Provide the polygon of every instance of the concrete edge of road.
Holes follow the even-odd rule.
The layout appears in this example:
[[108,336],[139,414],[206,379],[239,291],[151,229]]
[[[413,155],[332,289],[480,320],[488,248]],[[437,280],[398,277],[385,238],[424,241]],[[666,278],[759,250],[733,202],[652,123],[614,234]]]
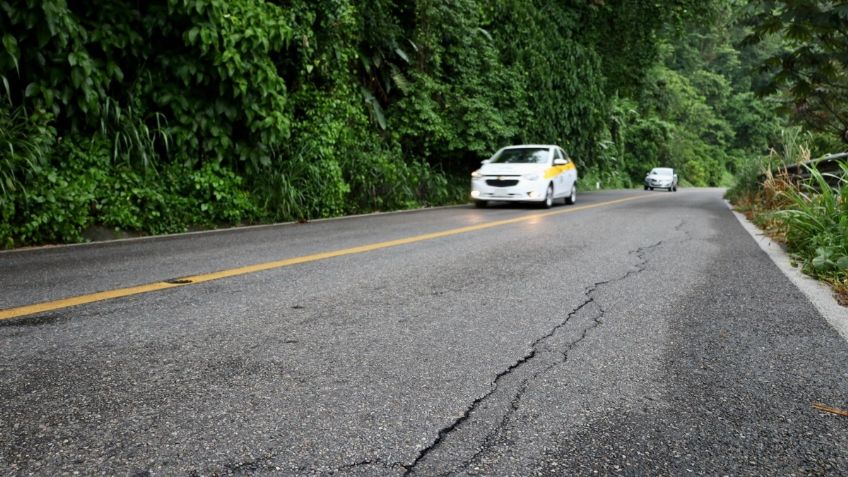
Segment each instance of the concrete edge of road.
[[848,308],[842,307],[837,301],[830,287],[823,283],[802,273],[799,268],[792,266],[791,259],[780,244],[774,241],[752,223],[742,214],[734,210],[731,204],[725,200],[728,207],[743,227],[751,236],[787,278],[805,295],[819,312],[844,339],[848,342]]
[[[7,254],[53,250],[64,248],[98,246],[121,243],[152,240],[162,240],[190,236],[227,233],[239,231],[299,225],[303,223],[296,221],[274,223],[243,226],[235,226],[178,233],[140,236],[106,240],[97,240],[86,242],[67,244],[59,244],[25,247],[7,250],[0,250],[0,256]],[[383,211],[326,218],[312,219],[305,223],[315,223],[345,220],[357,218],[414,213],[426,211],[464,207],[468,207],[468,203],[460,204],[389,211]]]

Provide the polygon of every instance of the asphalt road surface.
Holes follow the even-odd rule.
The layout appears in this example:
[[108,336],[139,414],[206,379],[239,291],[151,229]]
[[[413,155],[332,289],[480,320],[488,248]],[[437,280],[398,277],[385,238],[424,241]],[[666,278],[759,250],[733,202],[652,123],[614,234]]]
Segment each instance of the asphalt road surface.
[[[80,306],[62,302],[45,312],[0,320],[0,475],[461,475],[848,475],[848,418],[814,409],[813,402],[848,409],[848,346],[757,246],[723,203],[721,189],[691,189],[678,192],[613,191],[579,195],[577,206],[559,206],[549,211],[517,206],[461,207],[153,239],[0,253],[0,309],[14,310],[27,305],[81,296]],[[160,289],[84,304],[92,293],[203,275]],[[264,270],[241,267],[274,262]],[[231,270],[231,276],[205,274]]]

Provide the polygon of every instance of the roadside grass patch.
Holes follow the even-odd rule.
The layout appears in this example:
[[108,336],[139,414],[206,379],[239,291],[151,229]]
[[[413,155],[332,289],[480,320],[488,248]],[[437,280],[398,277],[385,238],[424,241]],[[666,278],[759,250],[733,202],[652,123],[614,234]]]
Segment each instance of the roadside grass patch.
[[[840,173],[822,173],[814,166],[804,166],[810,175],[808,179],[800,180],[790,175],[785,168],[773,165],[783,163],[773,155],[739,174],[735,187],[728,191],[727,197],[736,208],[774,239],[784,244],[794,263],[806,274],[830,284],[836,293],[837,299],[842,306],[848,306],[848,161],[839,161]],[[792,157],[798,164],[810,159],[809,149],[799,145]]]

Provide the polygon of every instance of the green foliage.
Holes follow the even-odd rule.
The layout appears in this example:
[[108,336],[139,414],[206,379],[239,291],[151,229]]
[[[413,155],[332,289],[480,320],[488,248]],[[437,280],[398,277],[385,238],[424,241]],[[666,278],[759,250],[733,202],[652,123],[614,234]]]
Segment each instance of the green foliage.
[[651,67],[635,100],[618,99],[613,109],[611,131],[618,148],[623,148],[624,169],[637,184],[650,167],[662,165],[677,168],[681,182],[688,185],[711,186],[725,185],[733,181],[727,176],[754,158],[767,152],[771,144],[776,144],[783,123],[777,116],[774,106],[765,99],[755,97],[751,90],[752,81],[747,71],[763,54],[758,50],[766,46],[736,46],[746,32],[737,19],[739,8],[731,4],[715,6],[706,17],[687,24],[687,33],[673,42],[659,42],[657,50],[658,62]]
[[832,186],[823,174],[814,167],[809,168],[810,180],[797,187],[788,188],[782,192],[789,200],[789,206],[782,210],[775,212],[776,217],[783,222],[788,250],[799,259],[805,272],[814,276],[834,279],[840,281],[848,278],[848,162],[840,163],[842,173],[829,177],[836,183]]
[[768,56],[755,47],[735,48],[733,41],[741,35],[733,6],[687,0],[667,4],[632,0],[580,1],[442,0],[165,0],[138,3],[121,0],[14,2],[0,0],[0,127],[0,229],[4,244],[80,240],[85,227],[100,225],[143,233],[172,232],[200,226],[268,220],[295,220],[465,201],[468,171],[501,146],[518,142],[559,143],[575,158],[583,177],[607,187],[636,185],[652,165],[673,165],[694,185],[719,184],[744,159],[767,148],[774,135],[770,107],[750,94],[744,64]]
[[550,5],[541,9],[537,3],[506,0],[493,9],[492,31],[495,38],[501,46],[505,67],[524,82],[522,90],[526,93],[526,105],[518,119],[523,125],[517,138],[518,142],[535,143],[556,143],[564,146],[580,166],[592,166],[600,152],[597,146],[605,134],[609,100],[604,90],[606,79],[601,72],[601,61],[596,52],[580,42],[572,32],[579,24],[575,8]]
[[[783,131],[780,147],[775,148],[767,158],[748,162],[738,171],[736,185],[728,191],[728,197],[736,207],[744,211],[771,235],[786,243],[788,249],[805,273],[830,282],[844,298],[848,297],[848,162],[840,161],[838,173],[821,173],[810,159],[809,145],[812,135],[796,127]],[[784,166],[805,163],[809,179],[801,181],[787,174]]]
[[652,167],[668,164],[671,158],[671,151],[669,147],[673,125],[659,118],[650,116],[646,118],[639,116],[634,118],[632,123],[628,124],[624,138],[625,151],[629,159],[626,171],[635,182],[643,177]]
[[167,121],[161,113],[153,113],[150,119],[139,117],[132,105],[123,108],[107,97],[102,112],[100,134],[112,139],[112,162],[120,162],[131,167],[135,166],[143,169],[156,168],[160,151],[168,152],[171,135],[167,128]]
[[34,170],[27,180],[25,190],[3,203],[4,224],[0,231],[3,245],[34,243],[78,242],[83,240],[83,232],[92,225],[99,224],[120,230],[153,233],[183,232],[190,227],[249,222],[257,219],[260,213],[252,197],[243,191],[243,179],[215,163],[208,163],[195,170],[179,164],[169,165],[158,172],[138,170],[112,161],[111,146],[105,138],[99,137],[92,140],[66,139],[57,147],[53,157],[61,159]]
[[783,40],[785,48],[775,51],[763,61],[761,68],[768,76],[768,82],[762,86],[761,93],[785,92],[785,110],[802,123],[817,131],[825,131],[840,139],[844,143],[848,143],[848,58],[845,53],[848,49],[848,37],[844,33],[848,19],[848,4],[839,0],[771,0],[753,4],[749,22],[754,28],[746,40],[750,43],[764,42],[776,36]]
[[52,115],[40,111],[30,115],[23,107],[12,107],[0,101],[0,200],[4,204],[13,200],[16,194],[25,193],[24,184],[28,177],[37,172],[46,165],[56,139],[56,132],[52,124]]
[[25,192],[17,196],[14,204],[15,220],[10,221],[16,225],[7,231],[6,242],[24,243],[55,242],[77,242],[82,240],[82,231],[93,223],[92,210],[96,203],[95,195],[106,174],[99,163],[108,164],[108,149],[92,145],[86,150],[66,140],[57,148],[56,155],[66,158],[67,167],[57,168],[52,163],[36,169],[27,181]]
[[574,37],[596,52],[601,61],[603,77],[608,81],[611,92],[624,96],[637,97],[646,82],[652,78],[644,73],[661,61],[664,38],[679,38],[695,24],[703,25],[706,20],[717,19],[722,9],[722,2],[707,2],[695,0],[677,0],[673,2],[649,2],[638,0],[606,0],[585,2],[572,1],[569,10],[577,16],[566,27],[575,31]]
[[336,216],[344,209],[344,200],[348,188],[342,177],[342,172],[337,162],[328,160],[313,160],[307,156],[308,150],[284,163],[282,168],[270,171],[259,182],[262,192],[261,196],[265,198],[263,208],[270,214],[272,219],[278,221]]

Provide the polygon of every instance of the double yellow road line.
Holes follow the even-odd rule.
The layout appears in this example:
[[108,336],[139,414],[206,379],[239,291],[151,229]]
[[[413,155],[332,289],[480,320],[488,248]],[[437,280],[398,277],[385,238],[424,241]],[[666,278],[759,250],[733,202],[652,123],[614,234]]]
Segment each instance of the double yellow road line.
[[316,261],[337,257],[362,253],[488,229],[501,226],[536,220],[540,218],[558,215],[621,203],[647,197],[646,195],[640,195],[588,205],[564,208],[548,212],[528,215],[506,220],[495,221],[437,232],[418,235],[405,238],[374,243],[360,246],[234,268],[211,273],[186,276],[176,280],[163,281],[82,295],[0,310],[0,321],[102,301],[190,285]]

